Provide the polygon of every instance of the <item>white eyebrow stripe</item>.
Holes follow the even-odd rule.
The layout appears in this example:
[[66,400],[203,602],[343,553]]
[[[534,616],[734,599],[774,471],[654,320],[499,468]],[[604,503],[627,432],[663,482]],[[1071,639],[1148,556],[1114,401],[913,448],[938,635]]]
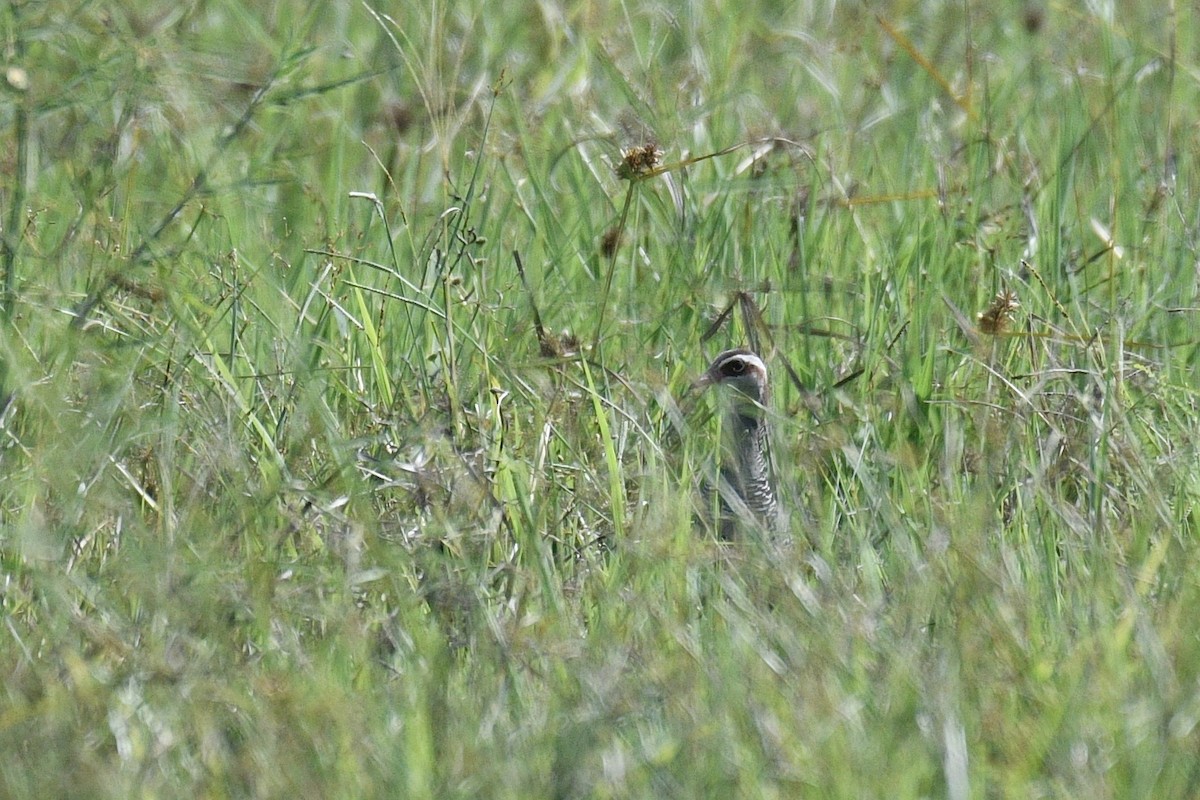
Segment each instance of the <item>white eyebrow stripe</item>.
[[748,369],[754,369],[765,375],[766,371],[765,363],[758,357],[754,355],[745,353],[735,353],[720,361],[718,365],[718,370],[724,367],[735,359],[740,359],[744,361]]

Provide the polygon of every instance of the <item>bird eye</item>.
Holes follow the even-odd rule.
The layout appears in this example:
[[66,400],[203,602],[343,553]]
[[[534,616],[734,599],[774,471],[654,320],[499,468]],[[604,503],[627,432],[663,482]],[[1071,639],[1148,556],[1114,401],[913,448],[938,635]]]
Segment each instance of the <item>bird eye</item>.
[[727,363],[727,372],[732,375],[739,375],[745,372],[746,366],[746,362],[742,359],[734,359]]

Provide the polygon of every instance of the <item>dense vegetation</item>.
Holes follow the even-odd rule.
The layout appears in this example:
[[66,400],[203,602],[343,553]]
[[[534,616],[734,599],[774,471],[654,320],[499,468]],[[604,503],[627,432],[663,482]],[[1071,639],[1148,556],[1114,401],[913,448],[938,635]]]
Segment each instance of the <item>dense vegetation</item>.
[[[1189,615],[1199,608],[1197,379],[1200,22],[1188,4],[900,3],[403,3],[69,2],[10,0],[2,14],[6,70],[0,116],[1,329],[0,637],[0,795],[8,797],[1193,797],[1200,793],[1200,636]],[[688,387],[719,349],[753,342],[772,369],[774,453],[792,523],[790,548],[749,536],[725,543],[703,529],[696,485],[718,458],[719,414]]]

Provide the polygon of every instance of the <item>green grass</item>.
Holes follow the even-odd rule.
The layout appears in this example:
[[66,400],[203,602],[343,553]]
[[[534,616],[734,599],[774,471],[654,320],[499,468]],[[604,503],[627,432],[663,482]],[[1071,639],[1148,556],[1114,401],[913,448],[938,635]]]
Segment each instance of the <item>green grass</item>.
[[[1200,793],[1200,608],[1197,228],[1200,43],[1191,6],[949,3],[847,4],[343,4],[137,3],[132,7],[12,1],[1,13],[7,75],[0,112],[3,242],[0,630],[2,797],[1193,797]],[[695,481],[718,457],[711,403],[686,391],[717,350],[757,340],[773,371],[775,449],[794,526],[790,550],[718,541],[694,525]],[[622,148],[655,140],[669,165],[745,143],[730,152],[630,182],[616,175]],[[1005,290],[1021,304],[1000,336],[978,331],[977,318]]]

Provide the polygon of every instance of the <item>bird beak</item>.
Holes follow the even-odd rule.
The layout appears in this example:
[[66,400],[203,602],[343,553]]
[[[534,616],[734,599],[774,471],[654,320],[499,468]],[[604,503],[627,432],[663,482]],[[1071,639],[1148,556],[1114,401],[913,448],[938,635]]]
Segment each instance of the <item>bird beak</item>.
[[689,387],[689,394],[693,394],[710,386],[713,385],[714,381],[710,373],[706,372],[691,383]]

